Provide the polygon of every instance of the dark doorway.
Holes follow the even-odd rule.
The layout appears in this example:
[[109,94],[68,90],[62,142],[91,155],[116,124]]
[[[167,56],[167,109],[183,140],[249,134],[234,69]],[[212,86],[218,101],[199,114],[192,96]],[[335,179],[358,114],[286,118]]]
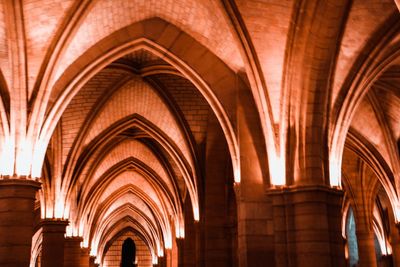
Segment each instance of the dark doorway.
[[124,242],[122,246],[121,261],[120,267],[132,267],[136,266],[135,262],[136,252],[136,247],[134,242],[131,238],[127,238]]

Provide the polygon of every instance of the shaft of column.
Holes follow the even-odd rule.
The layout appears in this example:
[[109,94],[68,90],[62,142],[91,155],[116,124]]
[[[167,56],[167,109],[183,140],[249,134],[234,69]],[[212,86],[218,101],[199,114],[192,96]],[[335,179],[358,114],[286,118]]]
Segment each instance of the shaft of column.
[[62,267],[64,264],[64,250],[65,236],[66,227],[68,224],[68,220],[58,219],[45,219],[41,221],[42,233],[42,263],[41,267]]
[[81,249],[80,245],[83,239],[80,237],[67,237],[65,238],[64,251],[64,267],[75,267],[80,266],[81,256]]
[[359,256],[359,265],[362,266],[376,267],[377,265],[376,254],[375,249],[374,234],[372,230],[370,231],[358,230],[358,228],[356,233],[357,237]]
[[0,266],[4,267],[19,266],[29,266],[31,253],[31,247],[33,232],[34,211],[35,195],[40,187],[40,183],[32,180],[28,180],[18,179],[18,177],[14,177],[11,179],[6,179],[0,180]]
[[90,265],[90,253],[89,255],[90,249],[88,248],[81,248],[81,250],[80,265],[78,266],[83,267],[89,267]]

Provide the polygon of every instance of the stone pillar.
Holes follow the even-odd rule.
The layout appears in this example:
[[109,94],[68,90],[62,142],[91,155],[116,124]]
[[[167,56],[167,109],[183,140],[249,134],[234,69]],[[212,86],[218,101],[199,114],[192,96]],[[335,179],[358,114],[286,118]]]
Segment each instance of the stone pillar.
[[381,259],[380,260],[379,266],[382,267],[391,267],[395,266],[392,264],[394,264],[392,255],[382,255]]
[[396,267],[400,267],[400,241],[396,239],[394,243],[392,238],[391,246],[392,244],[392,250],[393,262],[393,266]]
[[237,244],[238,261],[239,262],[232,266],[249,267],[256,267],[260,266],[260,262],[269,264],[269,266],[275,266],[274,243],[272,215],[272,204],[265,195],[262,198],[258,196],[254,199],[248,196],[248,193],[243,194],[243,184],[235,186],[238,210],[237,215],[237,238],[238,246]]
[[187,197],[184,203],[184,207],[185,233],[185,237],[182,241],[182,250],[179,252],[182,256],[182,262],[178,262],[180,267],[196,267],[197,258],[199,253],[197,253],[198,233],[197,229],[199,223],[196,223],[193,218],[192,206],[189,197]]
[[395,267],[400,267],[400,224],[397,222],[395,222],[394,214],[390,211],[389,211],[390,231],[389,239],[391,247],[392,247],[392,266]]
[[90,249],[88,248],[81,248],[80,253],[81,251],[80,261],[80,265],[78,266],[83,267],[89,267],[90,261]]
[[11,179],[6,179],[0,180],[0,266],[4,267],[25,266],[29,266],[31,253],[31,247],[33,232],[34,210],[35,194],[40,187],[40,183],[32,180],[16,179],[19,177],[14,177]]
[[64,267],[75,267],[80,266],[81,256],[81,249],[80,245],[83,239],[80,237],[67,237],[65,238],[64,251]]
[[299,187],[276,189],[269,190],[268,195],[272,198],[274,227],[275,258],[277,267],[340,267],[345,266],[344,247],[343,240],[341,234],[341,210],[343,193],[341,191],[322,186],[309,186],[305,187]]
[[172,249],[165,249],[164,253],[165,265],[167,267],[172,267]]
[[53,267],[58,266],[62,267],[64,263],[64,247],[66,226],[68,225],[68,221],[61,219],[45,219],[41,221],[42,233],[42,267]]
[[184,246],[184,239],[180,238],[176,238],[177,252],[177,262],[178,262],[177,266],[183,266],[184,259],[183,255],[184,256],[183,250]]
[[359,255],[359,266],[377,267],[377,263],[375,249],[374,234],[373,230],[369,231],[365,229],[362,229],[365,227],[360,227],[360,225],[356,225],[356,231],[358,247]]
[[164,257],[158,257],[158,265],[156,266],[161,267],[165,267],[167,266],[167,262],[166,255],[162,256]]

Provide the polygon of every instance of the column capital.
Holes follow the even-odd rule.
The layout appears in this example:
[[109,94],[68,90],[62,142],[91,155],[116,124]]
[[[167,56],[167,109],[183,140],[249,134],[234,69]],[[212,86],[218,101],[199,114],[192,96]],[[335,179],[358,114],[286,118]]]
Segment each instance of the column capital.
[[331,187],[327,185],[291,185],[289,186],[278,186],[272,187],[266,190],[266,194],[271,194],[285,192],[292,192],[309,191],[313,191],[318,190],[340,194],[344,193],[342,189],[337,187]]
[[40,189],[41,185],[41,183],[37,181],[25,179],[20,179],[16,178],[12,178],[0,179],[0,189],[1,191],[0,198],[7,198],[11,197],[20,198],[24,198],[35,199],[35,195],[38,190]]
[[46,219],[42,219],[39,224],[39,227],[41,227],[43,232],[63,232],[65,233],[66,228],[69,223],[69,221],[65,219],[60,219],[48,218],[44,218]]
[[332,204],[341,205],[341,203],[344,192],[341,188],[333,188],[328,186],[320,185],[309,185],[305,186],[290,186],[271,188],[266,191],[266,195],[273,198],[273,205],[284,204],[279,202],[289,198],[294,202],[306,202],[329,201],[326,203]]
[[90,248],[85,247],[81,247],[81,252],[82,254],[86,254],[89,255],[90,253]]
[[74,246],[79,247],[80,250],[81,248],[81,246],[80,245],[83,240],[83,238],[78,236],[74,236],[70,237],[66,236],[68,237],[65,237],[65,246]]
[[83,238],[79,236],[66,236],[65,239],[66,241],[75,242],[82,242],[83,240]]

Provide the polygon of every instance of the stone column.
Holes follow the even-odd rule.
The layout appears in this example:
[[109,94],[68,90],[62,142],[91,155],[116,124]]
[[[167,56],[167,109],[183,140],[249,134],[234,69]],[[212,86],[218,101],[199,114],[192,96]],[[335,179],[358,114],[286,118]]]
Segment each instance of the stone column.
[[165,265],[167,267],[172,267],[172,249],[165,249],[164,253]]
[[260,262],[264,263],[268,263],[269,266],[275,266],[273,230],[272,211],[272,203],[266,196],[260,197],[258,193],[257,193],[255,198],[249,197],[249,193],[243,194],[243,184],[235,186],[238,207],[237,216],[238,231],[237,235],[238,245],[237,249],[238,255],[238,263],[232,266],[249,267],[256,267],[260,266]]
[[184,248],[184,239],[180,238],[176,238],[177,252],[177,262],[178,262],[177,266],[183,266],[184,259],[183,255],[184,256],[183,250]]
[[28,180],[18,179],[18,177],[14,177],[11,179],[6,179],[0,180],[0,266],[4,267],[25,266],[29,266],[31,253],[31,247],[33,232],[34,210],[35,194],[40,187],[40,183],[32,180]]
[[396,239],[394,243],[392,238],[391,246],[392,244],[392,250],[393,262],[393,266],[396,267],[400,267],[400,241]]
[[156,266],[161,267],[167,267],[167,266],[166,251],[165,254],[163,257],[158,257],[158,265]]
[[389,217],[388,219],[390,223],[390,229],[389,238],[390,244],[392,248],[392,266],[395,267],[400,267],[400,224],[397,222],[395,222],[394,214],[389,210],[389,214],[388,212]]
[[377,263],[375,249],[374,234],[373,230],[369,231],[365,229],[360,225],[356,225],[356,231],[358,247],[359,255],[359,265],[362,266],[376,267]]
[[64,264],[64,247],[66,226],[68,225],[68,221],[61,219],[45,219],[41,221],[42,233],[42,267],[53,267],[58,266],[62,267]]
[[75,267],[80,266],[81,258],[81,249],[80,245],[83,239],[80,237],[67,237],[65,238],[64,251],[64,267]]
[[295,187],[269,190],[268,195],[272,198],[274,227],[275,258],[277,267],[340,267],[345,266],[344,249],[343,240],[341,234],[341,219],[342,191],[322,186],[309,186],[305,187]]
[[[232,260],[230,267],[246,267],[275,266],[274,244],[272,206],[272,201],[265,194],[265,189],[269,186],[270,180],[267,163],[268,161],[265,140],[260,122],[260,118],[252,95],[241,82],[238,83],[237,108],[237,126],[240,155],[240,169],[235,169],[233,174],[235,177],[235,193],[237,209],[236,215],[237,221],[231,221],[231,229],[232,237],[236,239],[235,229],[237,224],[237,245],[232,242],[232,255],[238,254]],[[234,199],[230,199],[228,203],[232,203]]]
[[181,261],[178,266],[183,267],[196,267],[197,258],[199,253],[197,252],[198,234],[197,228],[199,223],[194,222],[191,202],[188,196],[184,203],[184,209],[185,231],[185,237],[182,241],[182,248],[180,252],[179,252],[182,256]]
[[90,249],[88,248],[81,248],[80,253],[81,251],[80,261],[80,265],[78,266],[83,267],[89,267],[90,265]]

